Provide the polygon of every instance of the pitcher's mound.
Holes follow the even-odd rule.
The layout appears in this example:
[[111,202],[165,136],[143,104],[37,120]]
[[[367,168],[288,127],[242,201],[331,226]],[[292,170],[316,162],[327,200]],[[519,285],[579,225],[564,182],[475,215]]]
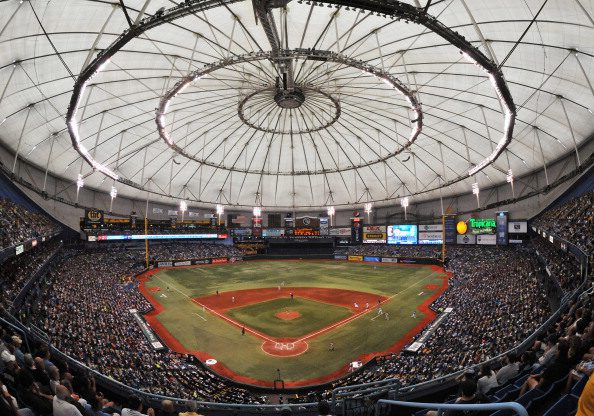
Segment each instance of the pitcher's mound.
[[292,320],[300,317],[301,315],[300,313],[296,311],[286,310],[287,311],[282,311],[275,314],[276,317],[283,320]]

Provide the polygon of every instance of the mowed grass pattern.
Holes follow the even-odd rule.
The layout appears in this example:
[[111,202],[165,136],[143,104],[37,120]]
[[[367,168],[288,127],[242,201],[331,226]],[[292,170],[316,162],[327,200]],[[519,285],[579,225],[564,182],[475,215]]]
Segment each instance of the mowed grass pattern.
[[[228,368],[241,375],[269,381],[276,377],[276,369],[280,369],[284,380],[298,381],[328,375],[364,354],[384,351],[393,345],[417,324],[424,315],[416,308],[436,291],[424,288],[427,284],[442,286],[441,272],[436,272],[429,266],[404,266],[328,261],[261,261],[165,270],[156,274],[146,283],[147,287],[161,287],[161,292],[151,294],[166,308],[157,318],[181,344],[190,350],[207,352]],[[306,353],[295,357],[272,357],[261,351],[262,340],[251,334],[241,335],[241,330],[194,303],[191,299],[219,292],[277,286],[290,287],[316,287],[348,289],[378,294],[393,298],[382,305],[383,310],[389,313],[391,319],[376,318],[375,310],[333,330],[307,340],[309,347]],[[329,342],[335,343],[335,351],[328,351]],[[416,318],[410,317],[413,310],[417,310]]]
[[[241,323],[266,335],[277,338],[298,338],[353,315],[349,309],[342,307],[296,297],[292,299],[284,297],[229,310],[226,315]],[[291,320],[285,320],[278,318],[275,314],[288,310],[298,312],[301,316]]]

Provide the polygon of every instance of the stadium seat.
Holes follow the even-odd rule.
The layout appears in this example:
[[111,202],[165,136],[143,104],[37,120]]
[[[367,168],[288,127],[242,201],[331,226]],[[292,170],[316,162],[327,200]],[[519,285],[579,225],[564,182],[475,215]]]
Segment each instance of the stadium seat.
[[567,416],[574,415],[577,408],[578,401],[578,397],[571,394],[569,394],[562,397],[550,408],[542,416]]
[[505,386],[497,391],[492,395],[492,399],[497,402],[501,402],[504,397],[510,392],[518,389],[512,384]]
[[585,374],[572,388],[570,393],[578,397],[580,396],[584,388],[588,381],[589,377]]
[[534,388],[518,398],[516,401],[518,403],[525,407],[528,410],[531,406],[533,401],[545,395],[546,392],[544,392],[538,388]]

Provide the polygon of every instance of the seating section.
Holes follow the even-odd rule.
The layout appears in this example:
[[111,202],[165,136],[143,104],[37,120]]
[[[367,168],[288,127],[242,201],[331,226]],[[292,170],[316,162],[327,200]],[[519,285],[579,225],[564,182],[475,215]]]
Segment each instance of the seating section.
[[0,265],[0,305],[7,308],[31,277],[45,262],[49,258],[55,254],[60,249],[61,245],[59,241],[53,240],[53,241],[41,244],[32,250],[26,252],[18,256],[10,258]]
[[537,227],[575,244],[587,253],[594,251],[594,189],[588,192],[567,202],[560,206],[546,211],[537,217],[532,223]]
[[47,216],[41,213],[29,211],[23,206],[6,199],[0,198],[0,250],[20,244],[34,238],[38,238],[44,236],[53,236],[61,231],[60,225]]

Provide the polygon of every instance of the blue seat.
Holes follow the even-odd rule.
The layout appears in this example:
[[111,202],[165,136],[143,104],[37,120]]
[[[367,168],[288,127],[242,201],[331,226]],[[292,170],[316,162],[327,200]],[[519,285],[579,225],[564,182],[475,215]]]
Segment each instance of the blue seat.
[[588,375],[584,375],[573,387],[570,392],[571,394],[579,397],[581,394],[583,390],[589,379]]
[[528,410],[531,406],[533,401],[545,395],[545,392],[537,388],[535,388],[527,392],[516,400],[515,401],[523,406]]
[[495,401],[499,402],[504,397],[511,391],[516,389],[516,387],[512,385],[508,385],[504,387],[495,392],[492,397]]
[[569,394],[562,397],[551,407],[542,416],[573,416],[577,409],[578,399],[579,398],[573,395]]
[[525,375],[520,377],[514,381],[513,385],[517,387],[520,387],[525,383],[529,376],[529,374],[527,374]]
[[516,387],[512,385],[510,390],[498,401],[501,402],[506,402],[513,401],[517,398],[521,388],[517,387]]
[[566,385],[568,376],[561,379],[550,385],[548,389],[546,390],[542,396],[537,397],[533,400],[531,405],[532,407],[540,405],[552,398],[554,394],[561,391],[564,387]]

